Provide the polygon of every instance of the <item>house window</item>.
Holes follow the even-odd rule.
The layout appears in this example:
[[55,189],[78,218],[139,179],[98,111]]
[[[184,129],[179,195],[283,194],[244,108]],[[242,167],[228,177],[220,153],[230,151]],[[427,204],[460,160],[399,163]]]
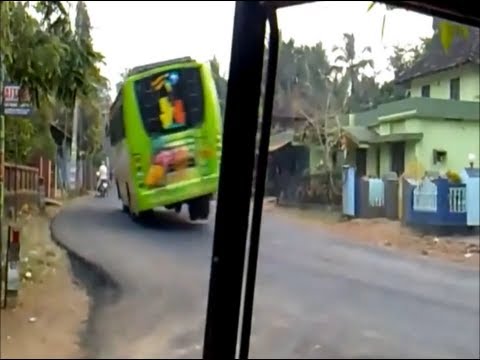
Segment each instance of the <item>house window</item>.
[[421,96],[424,97],[429,98],[430,96],[430,85],[424,85],[423,87],[422,85],[421,92]]
[[460,100],[460,80],[459,78],[455,78],[450,80],[450,99],[455,100]]

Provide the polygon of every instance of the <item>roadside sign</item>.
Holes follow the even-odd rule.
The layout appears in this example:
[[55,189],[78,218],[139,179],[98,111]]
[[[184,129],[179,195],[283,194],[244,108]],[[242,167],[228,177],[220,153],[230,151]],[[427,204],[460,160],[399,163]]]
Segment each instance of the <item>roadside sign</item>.
[[22,87],[18,85],[5,85],[3,91],[3,111],[4,115],[13,116],[23,117],[31,115],[32,110],[32,106],[31,97],[28,89]]

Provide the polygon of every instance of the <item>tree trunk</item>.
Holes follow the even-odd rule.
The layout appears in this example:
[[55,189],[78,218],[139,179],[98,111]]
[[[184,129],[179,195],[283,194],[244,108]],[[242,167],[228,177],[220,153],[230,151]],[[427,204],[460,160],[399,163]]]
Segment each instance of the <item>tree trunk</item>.
[[72,135],[71,154],[69,176],[69,180],[70,190],[75,190],[77,187],[77,156],[78,158],[77,143],[78,121],[80,109],[80,98],[76,95],[75,101],[73,117]]

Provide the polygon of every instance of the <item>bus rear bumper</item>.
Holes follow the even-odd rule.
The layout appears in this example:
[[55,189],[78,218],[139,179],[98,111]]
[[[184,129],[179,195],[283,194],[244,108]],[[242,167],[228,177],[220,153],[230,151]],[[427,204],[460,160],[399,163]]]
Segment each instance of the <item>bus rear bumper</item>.
[[181,182],[164,187],[146,190],[140,190],[138,196],[138,210],[143,211],[148,210],[181,202],[185,202],[191,199],[206,195],[215,193],[218,188],[218,184],[219,176],[216,174]]

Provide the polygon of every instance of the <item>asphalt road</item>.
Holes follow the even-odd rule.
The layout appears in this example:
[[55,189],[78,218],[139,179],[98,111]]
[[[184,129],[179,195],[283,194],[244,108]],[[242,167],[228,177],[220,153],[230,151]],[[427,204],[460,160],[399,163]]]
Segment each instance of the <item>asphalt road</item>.
[[[312,229],[305,229],[293,219],[288,221],[271,213],[265,213],[263,224],[251,350],[251,357],[262,358],[479,358],[479,272],[424,259],[407,257],[389,250],[358,245]],[[55,234],[67,247],[103,268],[121,287],[121,296],[117,302],[104,307],[94,314],[95,341],[98,346],[97,358],[125,357],[130,358],[182,358],[201,357],[213,230],[213,224],[192,224],[174,214],[162,213],[153,226],[143,226],[134,223],[122,212],[116,199],[81,199],[64,210],[52,224]]]

